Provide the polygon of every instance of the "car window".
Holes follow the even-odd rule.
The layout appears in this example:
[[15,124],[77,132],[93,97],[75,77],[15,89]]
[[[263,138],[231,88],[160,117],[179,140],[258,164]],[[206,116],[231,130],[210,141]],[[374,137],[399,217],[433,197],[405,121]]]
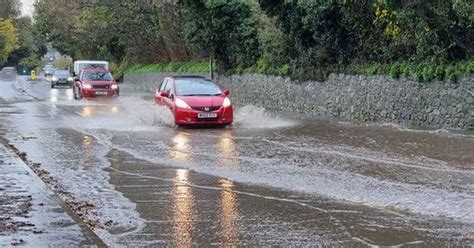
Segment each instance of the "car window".
[[164,91],[165,91],[170,95],[172,91],[172,85],[171,81],[168,80],[165,87]]
[[60,71],[56,71],[54,74],[55,76],[60,77],[68,77],[70,76],[69,71],[65,70],[58,70]]
[[175,80],[176,94],[180,96],[208,96],[219,95],[223,94],[222,90],[217,84],[210,80],[203,78],[180,78]]
[[159,92],[163,92],[164,91],[168,80],[166,79],[164,79],[161,84],[159,88]]
[[112,81],[113,79],[113,78],[110,72],[98,71],[96,72],[83,72],[82,76],[82,80],[85,81]]

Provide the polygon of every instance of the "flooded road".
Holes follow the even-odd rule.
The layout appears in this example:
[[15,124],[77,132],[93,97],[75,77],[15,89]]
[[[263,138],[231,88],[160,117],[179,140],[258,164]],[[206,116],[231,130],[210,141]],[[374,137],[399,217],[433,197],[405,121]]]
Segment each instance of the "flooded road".
[[237,246],[388,245],[431,246],[441,244],[473,246],[474,239],[474,137],[442,131],[417,131],[403,130],[391,125],[355,125],[319,120],[288,114],[275,114],[253,106],[237,106],[234,127],[218,129],[186,129],[174,127],[168,110],[154,106],[148,93],[134,90],[130,85],[122,85],[121,97],[113,100],[73,101],[71,89],[50,89],[48,82],[28,82],[20,78],[16,81],[0,81],[0,127],[6,137],[21,150],[27,152],[30,160],[39,163],[76,198],[93,202],[96,208],[92,215],[106,225],[95,232],[108,244],[189,246],[196,245]]

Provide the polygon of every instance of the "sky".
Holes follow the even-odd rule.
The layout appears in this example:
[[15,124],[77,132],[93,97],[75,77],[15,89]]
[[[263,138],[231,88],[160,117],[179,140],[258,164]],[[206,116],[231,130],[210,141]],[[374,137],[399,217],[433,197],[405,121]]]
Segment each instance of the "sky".
[[22,13],[22,15],[26,15],[31,16],[33,15],[33,6],[34,0],[21,0],[22,5],[21,9]]

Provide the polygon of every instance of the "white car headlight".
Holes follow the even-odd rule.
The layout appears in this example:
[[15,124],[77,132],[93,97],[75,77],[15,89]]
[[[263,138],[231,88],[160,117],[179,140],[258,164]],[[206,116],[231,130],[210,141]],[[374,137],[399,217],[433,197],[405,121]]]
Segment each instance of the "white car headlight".
[[74,78],[72,77],[68,77],[68,79],[66,80],[70,81],[74,81]]
[[230,106],[231,106],[231,104],[230,99],[226,97],[223,102],[223,107],[226,108]]
[[175,102],[176,106],[180,108],[184,108],[189,109],[191,108],[186,102],[178,98],[177,98]]
[[92,86],[89,84],[84,84],[83,87],[85,89],[92,89]]
[[118,89],[118,85],[116,84],[112,84],[111,87],[111,89],[115,90]]
[[54,76],[50,79],[53,81],[58,81],[58,78]]

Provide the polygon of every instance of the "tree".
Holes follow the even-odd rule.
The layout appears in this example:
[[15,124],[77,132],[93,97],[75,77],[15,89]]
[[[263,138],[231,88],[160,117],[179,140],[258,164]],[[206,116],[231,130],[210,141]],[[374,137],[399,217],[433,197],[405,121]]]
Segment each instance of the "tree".
[[16,48],[13,50],[8,59],[7,64],[13,66],[18,64],[21,59],[31,57],[41,57],[45,52],[40,50],[44,43],[40,36],[39,36],[34,32],[31,17],[22,17],[15,20],[15,25],[17,32],[18,40]]
[[11,53],[15,48],[16,47],[17,39],[16,30],[13,24],[13,21],[9,19],[5,20],[1,18],[0,19],[0,64],[2,64],[6,62]]
[[52,45],[62,53],[70,55],[74,57],[78,49],[76,45],[78,41],[74,40],[73,17],[78,15],[79,5],[79,1],[64,1],[60,4],[55,0],[37,0],[34,5],[35,10],[34,17],[35,21],[34,28],[36,32],[43,35],[46,40],[52,43]]
[[0,18],[7,19],[14,19],[20,16],[20,7],[21,5],[20,0],[1,0],[0,3]]
[[259,54],[258,34],[257,23],[253,15],[251,2],[238,0],[221,1],[201,0],[197,1],[191,0],[184,0],[182,2],[187,20],[187,28],[188,38],[203,50],[208,50],[217,59],[217,63],[221,70],[227,71],[238,66],[247,67],[255,64]]

